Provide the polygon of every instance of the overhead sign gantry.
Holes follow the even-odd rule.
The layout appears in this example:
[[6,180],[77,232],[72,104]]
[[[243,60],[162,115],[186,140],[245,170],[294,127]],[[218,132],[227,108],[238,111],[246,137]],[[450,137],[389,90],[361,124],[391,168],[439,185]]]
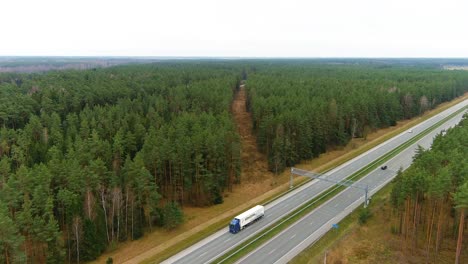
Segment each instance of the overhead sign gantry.
[[369,201],[368,198],[368,185],[361,184],[351,180],[335,180],[326,175],[313,172],[291,167],[290,188],[290,189],[293,188],[293,175],[303,176],[311,178],[329,182],[334,183],[341,186],[357,188],[358,189],[364,190],[365,201],[364,204],[365,208],[367,206]]

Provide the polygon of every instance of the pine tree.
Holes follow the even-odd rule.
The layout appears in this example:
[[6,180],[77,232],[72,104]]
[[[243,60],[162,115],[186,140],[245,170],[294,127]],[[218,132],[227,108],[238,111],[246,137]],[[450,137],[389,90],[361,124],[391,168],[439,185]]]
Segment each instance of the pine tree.
[[23,251],[21,247],[24,241],[24,239],[19,232],[17,226],[10,217],[8,213],[8,208],[0,199],[0,262],[9,264],[10,263],[20,263],[25,262],[25,256]]
[[468,182],[465,183],[465,184],[461,186],[455,194],[454,199],[456,206],[456,208],[460,209],[460,213],[458,231],[457,247],[456,252],[456,258],[455,263],[458,264],[460,261],[460,256],[462,248],[463,238],[463,234],[465,227],[464,220],[465,222],[465,209],[468,208]]

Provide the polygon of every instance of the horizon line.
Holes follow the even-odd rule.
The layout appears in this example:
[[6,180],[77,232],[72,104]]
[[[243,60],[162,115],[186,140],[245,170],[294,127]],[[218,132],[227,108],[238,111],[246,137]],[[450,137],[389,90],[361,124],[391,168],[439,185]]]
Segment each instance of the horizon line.
[[383,56],[376,57],[356,56],[311,56],[195,56],[172,56],[174,55],[166,56],[142,55],[0,55],[0,58],[125,58],[148,59],[468,59],[468,57],[409,57],[401,56],[403,57],[391,56],[387,57]]

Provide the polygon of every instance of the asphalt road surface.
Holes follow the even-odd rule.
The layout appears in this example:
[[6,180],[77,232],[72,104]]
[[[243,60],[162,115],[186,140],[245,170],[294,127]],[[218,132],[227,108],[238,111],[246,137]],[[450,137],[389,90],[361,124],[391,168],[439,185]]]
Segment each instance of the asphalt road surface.
[[[333,185],[333,183],[314,180],[266,205],[265,206],[265,217],[237,234],[231,234],[228,230],[228,221],[226,224],[226,228],[219,231],[164,261],[163,263],[210,263],[230,250],[242,242],[255,235],[262,230],[270,226],[289,213],[304,203],[321,194]],[[454,112],[468,105],[468,99],[451,108],[419,124],[411,129],[412,133],[406,131],[351,160],[328,172],[325,174],[336,180],[344,179],[408,140],[449,115]],[[397,170],[400,166],[395,167],[388,163],[388,169],[383,172],[387,177],[391,177],[392,171]],[[273,256],[281,255],[268,252],[261,251],[265,256],[270,255],[275,259]],[[308,230],[316,230],[320,225],[318,222],[316,226],[309,225]],[[296,235],[293,242],[289,239],[289,244],[293,245],[301,236]],[[255,253],[251,255],[254,259],[262,256]],[[338,210],[338,206],[334,211],[328,212],[331,214]],[[243,263],[255,263],[249,262],[250,258]],[[354,195],[350,198],[355,199]],[[262,263],[271,263],[269,261]],[[409,157],[407,160],[412,161]]]
[[[295,223],[242,259],[237,263],[286,263],[303,250],[319,239],[321,236],[331,229],[333,224],[336,224],[355,209],[363,205],[364,199],[364,192],[355,188],[348,188],[339,194]],[[434,137],[443,130],[458,124],[464,113],[460,113],[416,142],[393,158],[385,163],[388,167],[386,170],[376,169],[357,182],[369,186],[369,193],[372,194],[376,192],[395,177],[399,168],[405,169],[409,167],[418,145],[428,149],[431,145]]]

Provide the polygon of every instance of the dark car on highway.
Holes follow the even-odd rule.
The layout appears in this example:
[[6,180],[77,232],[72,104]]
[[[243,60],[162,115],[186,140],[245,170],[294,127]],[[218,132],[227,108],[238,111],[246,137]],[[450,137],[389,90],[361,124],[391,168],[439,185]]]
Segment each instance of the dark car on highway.
[[385,166],[381,166],[381,170],[386,170],[387,169],[387,165],[383,165]]

